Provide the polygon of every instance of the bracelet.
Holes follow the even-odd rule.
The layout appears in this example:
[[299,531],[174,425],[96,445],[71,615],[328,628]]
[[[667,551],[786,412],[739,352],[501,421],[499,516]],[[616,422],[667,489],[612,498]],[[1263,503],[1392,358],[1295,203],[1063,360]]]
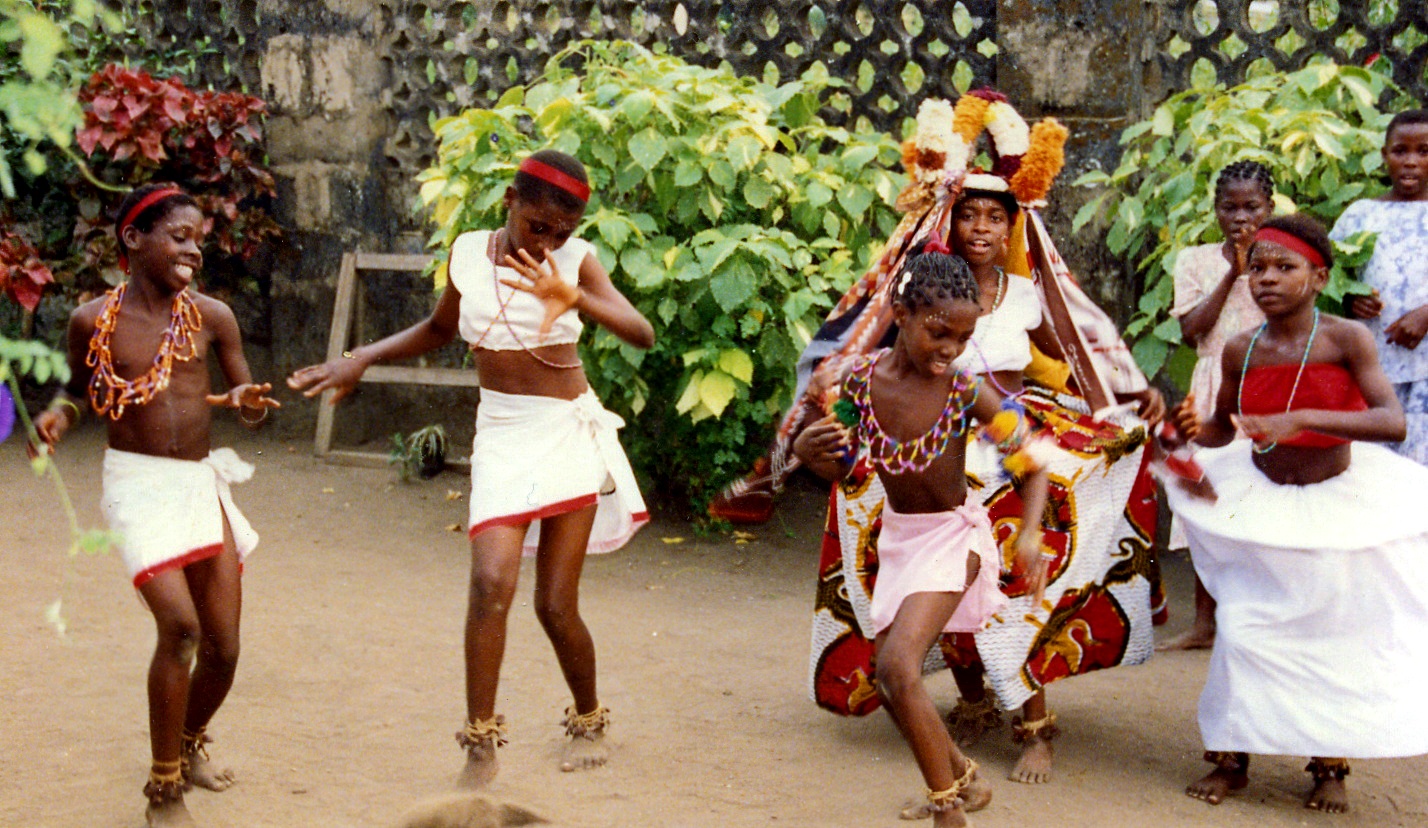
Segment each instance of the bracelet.
[[238,417],[241,423],[251,426],[255,426],[265,421],[268,416],[269,411],[268,407],[264,406],[261,414],[257,419],[250,419],[244,416],[244,409],[240,404],[238,412]]
[[52,411],[62,411],[66,406],[74,411],[74,421],[77,422],[82,418],[82,411],[79,406],[66,396],[61,395],[55,397],[47,408]]
[[345,350],[341,353],[341,357],[345,359],[356,359],[355,354],[349,350]]

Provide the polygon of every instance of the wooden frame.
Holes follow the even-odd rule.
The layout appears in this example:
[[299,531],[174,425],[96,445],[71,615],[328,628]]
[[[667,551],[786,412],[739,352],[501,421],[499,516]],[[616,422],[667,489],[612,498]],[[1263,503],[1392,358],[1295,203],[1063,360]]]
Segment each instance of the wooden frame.
[[[424,271],[433,258],[426,254],[388,254],[364,252],[359,249],[342,255],[327,353],[327,361],[340,359],[350,345],[354,318],[361,292],[358,276],[359,271],[415,272]],[[361,381],[369,383],[463,387],[479,387],[479,376],[474,370],[413,366],[372,365],[366,370]],[[319,406],[314,444],[314,455],[331,463],[385,468],[388,464],[388,454],[377,452],[332,449],[332,438],[337,410],[330,402],[334,390],[323,392]],[[469,471],[469,460],[448,460],[448,467]]]

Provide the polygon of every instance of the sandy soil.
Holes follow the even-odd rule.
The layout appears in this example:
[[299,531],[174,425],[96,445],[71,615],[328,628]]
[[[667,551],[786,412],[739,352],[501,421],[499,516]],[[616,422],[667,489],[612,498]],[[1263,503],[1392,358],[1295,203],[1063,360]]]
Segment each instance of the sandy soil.
[[[806,699],[808,625],[821,515],[820,493],[807,485],[791,492],[774,521],[744,545],[724,536],[700,538],[686,525],[656,520],[628,549],[587,563],[583,607],[600,649],[602,698],[614,712],[612,764],[587,774],[562,774],[555,767],[566,695],[553,657],[529,609],[530,571],[526,571],[511,628],[500,703],[513,731],[493,793],[570,826],[887,826],[922,787],[910,756],[885,715],[845,720],[819,710]],[[237,500],[264,538],[245,575],[244,651],[233,693],[213,724],[215,758],[238,769],[241,782],[227,793],[194,792],[187,801],[202,826],[387,826],[416,801],[447,790],[463,758],[451,736],[463,720],[460,647],[468,558],[464,537],[446,528],[463,520],[466,504],[447,500],[448,489],[466,493],[465,480],[451,473],[425,483],[399,484],[390,471],[327,466],[307,456],[307,444],[225,431],[220,435],[259,467],[256,478],[235,491]],[[66,536],[52,488],[28,475],[14,439],[0,448],[0,550],[7,567],[0,594],[6,640],[0,652],[0,826],[140,826],[147,758],[144,676],[155,633],[115,557],[65,559]],[[1334,818],[1303,811],[1304,758],[1255,758],[1250,789],[1215,809],[1183,796],[1184,785],[1205,771],[1193,712],[1208,655],[1188,652],[1055,685],[1050,696],[1064,729],[1054,782],[1035,788],[1003,781],[1015,754],[1004,734],[971,751],[995,780],[995,801],[973,821],[983,827],[1036,825],[1193,826],[1403,826],[1428,824],[1428,759],[1357,762],[1349,780],[1356,812]],[[91,425],[67,441],[60,456],[84,524],[96,526],[101,432]],[[1189,607],[1189,565],[1176,556],[1165,562],[1174,600],[1167,636],[1184,628]],[[70,631],[62,639],[44,622],[44,607],[59,596],[63,599]],[[929,680],[944,709],[953,704],[952,682],[942,675]]]

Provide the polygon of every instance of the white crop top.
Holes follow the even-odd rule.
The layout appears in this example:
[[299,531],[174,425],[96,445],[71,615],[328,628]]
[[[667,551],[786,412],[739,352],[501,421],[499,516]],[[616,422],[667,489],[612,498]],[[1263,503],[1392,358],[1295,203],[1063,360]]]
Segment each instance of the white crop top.
[[[494,266],[487,254],[492,231],[474,231],[461,234],[453,243],[449,267],[449,282],[461,295],[459,325],[459,333],[466,342],[491,350],[522,350],[544,345],[577,343],[583,327],[576,309],[572,308],[557,318],[545,338],[538,333],[546,312],[540,301],[531,294],[499,283],[498,278],[523,279],[518,272],[506,266]],[[578,285],[580,265],[594,249],[587,241],[573,237],[552,254],[563,282]]]
[[971,341],[953,365],[974,374],[1009,370],[1023,371],[1031,360],[1031,346],[1029,332],[1040,326],[1043,317],[1040,298],[1032,279],[1007,273],[1006,293],[997,309],[978,318]]

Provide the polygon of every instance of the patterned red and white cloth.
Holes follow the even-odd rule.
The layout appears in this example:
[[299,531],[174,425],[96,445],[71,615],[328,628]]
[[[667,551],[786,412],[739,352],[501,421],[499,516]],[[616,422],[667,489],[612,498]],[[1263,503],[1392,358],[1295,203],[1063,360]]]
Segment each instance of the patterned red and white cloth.
[[[996,449],[982,440],[968,442],[968,502],[985,504],[1002,557],[1002,589],[1010,602],[981,633],[944,635],[923,666],[927,673],[980,660],[999,703],[1007,709],[1021,704],[1042,687],[1061,678],[1112,666],[1142,663],[1153,653],[1153,621],[1165,604],[1152,551],[1158,500],[1146,457],[1147,431],[1133,415],[1121,414],[1119,424],[1092,419],[1078,399],[1033,388],[1021,398],[1030,419],[1061,448],[1048,468],[1051,484],[1043,534],[1043,552],[1052,553],[1045,602],[1037,607],[1015,569],[1014,539],[1021,523],[1022,503],[1010,481],[1003,478]],[[809,670],[810,696],[823,708],[844,715],[867,715],[880,704],[872,681],[873,625],[869,610],[877,582],[884,503],[882,483],[864,459],[843,482],[833,487],[819,567]]]

